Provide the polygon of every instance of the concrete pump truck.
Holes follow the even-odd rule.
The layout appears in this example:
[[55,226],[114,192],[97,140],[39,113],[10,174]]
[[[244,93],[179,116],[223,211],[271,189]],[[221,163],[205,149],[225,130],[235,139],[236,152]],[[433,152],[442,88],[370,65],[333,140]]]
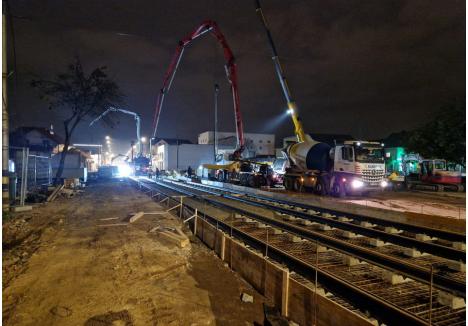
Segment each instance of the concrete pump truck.
[[187,46],[194,40],[203,35],[210,33],[218,42],[222,48],[224,57],[226,61],[225,66],[226,76],[230,85],[233,101],[234,115],[236,127],[237,142],[236,149],[229,155],[228,164],[202,164],[203,171],[202,176],[207,172],[209,178],[224,182],[239,184],[244,186],[257,187],[274,184],[272,169],[266,164],[251,161],[242,157],[242,154],[245,148],[245,141],[243,129],[243,123],[241,115],[237,77],[237,69],[233,53],[218,25],[215,21],[207,20],[200,24],[197,28],[178,43],[176,49],[169,66],[164,76],[163,84],[158,95],[153,121],[153,137],[157,137],[156,136],[160,115],[165,97],[169,91],[182,57]]
[[288,146],[283,151],[287,158],[289,165],[286,169],[283,177],[285,189],[295,191],[310,190],[320,195],[329,194],[342,197],[348,194],[362,194],[374,189],[386,188],[385,167],[383,145],[377,142],[359,141],[352,140],[337,144],[333,147],[325,143],[316,141],[309,135],[304,132],[302,122],[299,116],[297,106],[292,96],[278,56],[274,42],[261,8],[259,0],[256,0],[256,12],[265,30],[272,53],[272,58],[275,66],[275,70],[288,106],[288,111],[293,121],[295,134],[298,142]]

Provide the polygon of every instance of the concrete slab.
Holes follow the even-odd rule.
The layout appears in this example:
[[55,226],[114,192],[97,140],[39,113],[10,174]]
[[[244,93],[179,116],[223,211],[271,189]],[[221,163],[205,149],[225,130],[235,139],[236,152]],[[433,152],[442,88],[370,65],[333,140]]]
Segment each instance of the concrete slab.
[[343,264],[344,264],[348,266],[354,266],[359,264],[359,260],[357,258],[349,256],[343,256],[342,259]]
[[318,252],[320,253],[328,251],[328,248],[324,246],[319,245],[318,248]]
[[466,244],[461,242],[453,242],[452,245],[453,248],[459,250],[465,251],[466,249]]
[[293,216],[289,215],[286,215],[282,217],[284,219],[282,220],[291,221],[296,221],[297,218]]
[[462,262],[456,261],[448,261],[447,265],[449,269],[454,270],[452,271],[462,272],[466,272],[466,264]]
[[426,241],[424,242],[430,241],[433,239],[429,236],[425,234],[416,234],[416,240],[421,241]]
[[318,224],[317,227],[319,230],[326,231],[332,230],[332,229],[329,225],[323,224]]
[[438,303],[442,304],[443,305],[448,306],[452,309],[458,309],[463,308],[467,305],[466,304],[464,299],[460,297],[457,297],[451,294],[444,291],[439,291],[437,299]]
[[382,275],[383,280],[393,285],[402,283],[406,281],[406,280],[402,275],[396,274],[390,271],[384,271],[384,273]]
[[349,222],[353,221],[353,219],[343,216],[339,216],[338,219],[338,221],[343,222]]
[[403,254],[408,257],[415,258],[422,256],[422,253],[419,251],[413,248],[405,248]]
[[368,243],[370,246],[377,247],[381,247],[385,245],[385,242],[381,240],[373,238],[369,238]]
[[275,235],[278,235],[283,233],[283,231],[279,229],[275,228],[270,228],[269,231],[270,232]]
[[368,228],[371,228],[375,226],[376,225],[366,221],[361,221],[360,226]]
[[399,233],[399,230],[393,227],[385,227],[384,230],[385,232],[395,234],[395,233]]
[[300,219],[299,222],[299,224],[307,226],[312,225],[312,222],[308,220],[302,219]]
[[9,209],[13,212],[23,212],[32,210],[32,206],[28,205],[23,205],[25,206],[13,206]]
[[341,234],[344,238],[349,239],[353,239],[358,237],[358,235],[350,231],[345,231],[347,230],[343,231],[342,232]]
[[292,234],[288,234],[288,239],[294,243],[297,243],[302,241],[302,238],[301,238],[297,236]]

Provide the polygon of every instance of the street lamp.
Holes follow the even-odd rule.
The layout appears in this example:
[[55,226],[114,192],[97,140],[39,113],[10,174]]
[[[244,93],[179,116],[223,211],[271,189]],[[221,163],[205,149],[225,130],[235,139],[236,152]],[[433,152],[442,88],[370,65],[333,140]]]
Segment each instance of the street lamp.
[[153,137],[150,137],[149,142],[149,153],[150,151],[149,156],[150,164],[152,167],[152,144],[153,140],[157,139]]
[[147,139],[146,137],[141,137],[141,141],[142,143],[146,143]]
[[105,136],[106,141],[107,140],[110,140],[110,136]]

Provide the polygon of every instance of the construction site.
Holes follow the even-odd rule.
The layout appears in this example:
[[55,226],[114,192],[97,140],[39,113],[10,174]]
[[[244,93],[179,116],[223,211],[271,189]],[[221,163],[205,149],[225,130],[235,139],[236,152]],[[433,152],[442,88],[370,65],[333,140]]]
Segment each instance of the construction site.
[[[9,325],[416,325],[458,326],[466,324],[466,135],[465,91],[457,88],[464,81],[453,74],[457,86],[447,83],[443,94],[429,89],[416,72],[413,86],[406,86],[397,64],[406,65],[404,72],[419,69],[406,42],[423,48],[428,59],[420,58],[422,67],[440,50],[439,34],[453,35],[453,54],[447,49],[446,69],[459,70],[459,24],[466,16],[458,13],[463,4],[419,6],[412,3],[371,5],[327,4],[255,0],[235,7],[235,3],[167,4],[139,4],[133,12],[126,5],[78,4],[4,4],[3,22],[2,201],[2,324]],[[397,98],[410,99],[402,112],[419,117],[428,110],[428,103],[442,103],[418,122],[390,119],[384,108],[395,106]],[[354,76],[357,82],[345,85],[359,94],[353,103],[340,82]],[[72,48],[76,59],[64,69],[55,67]],[[56,47],[56,56],[30,55],[46,46]],[[401,84],[402,89],[377,80],[375,73]],[[333,105],[347,103],[346,113]],[[148,33],[148,26],[161,28],[154,34]],[[93,71],[83,63],[99,63]],[[361,95],[382,100],[369,103]],[[409,90],[425,95],[416,100]],[[449,94],[457,95],[457,101],[448,102]],[[338,67],[341,61],[353,68]]]

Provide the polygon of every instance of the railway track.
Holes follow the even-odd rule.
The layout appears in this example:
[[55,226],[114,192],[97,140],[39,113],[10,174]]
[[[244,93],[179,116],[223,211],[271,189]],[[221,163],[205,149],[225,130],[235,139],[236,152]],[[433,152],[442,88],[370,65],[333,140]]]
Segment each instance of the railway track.
[[[439,244],[413,238],[414,234],[404,231],[400,233],[392,233],[384,229],[388,227],[375,225],[380,228],[370,228],[352,223],[350,217],[333,215],[329,213],[319,214],[315,211],[311,212],[309,208],[304,213],[303,208],[299,211],[294,207],[286,208],[239,196],[234,196],[225,191],[218,191],[194,184],[187,185],[179,182],[168,182],[174,186],[188,188],[192,192],[186,192],[187,195],[222,195],[222,199],[214,197],[205,200],[272,225],[310,240],[318,239],[324,244],[334,249],[354,256],[384,268],[389,269],[416,280],[427,283],[431,277],[431,267],[437,271],[432,275],[436,288],[455,293],[460,296],[465,297],[465,271],[452,270],[456,267],[463,269],[464,265],[456,260],[465,261],[465,252],[451,247],[449,240],[438,240]],[[261,214],[257,214],[238,204],[239,202],[274,211],[282,214],[273,219]],[[393,232],[398,230],[391,228]],[[443,257],[451,257],[451,260]]]
[[[440,298],[447,295],[444,291],[449,290],[464,293],[464,275],[445,275],[439,272],[432,274],[434,289],[429,286],[431,274],[405,279],[398,275],[416,274],[415,263],[409,263],[390,254],[372,249],[363,250],[359,243],[364,237],[343,240],[337,238],[339,229],[334,230],[320,227],[325,234],[313,229],[322,224],[315,222],[311,226],[312,220],[295,217],[290,213],[276,219],[266,218],[259,214],[255,214],[239,207],[248,203],[238,202],[231,206],[222,201],[234,201],[225,192],[222,196],[214,191],[195,189],[191,186],[159,182],[157,184],[141,180],[143,187],[163,193],[167,196],[182,194],[192,198],[194,202],[201,201],[222,209],[238,213],[222,218],[207,215],[207,220],[221,229],[251,246],[309,279],[317,273],[320,282],[324,287],[364,309],[388,324],[400,323],[420,325],[428,324],[429,319],[433,325],[458,325],[465,324],[465,306],[455,309],[441,303]],[[376,261],[377,257],[389,260],[384,262]],[[364,262],[359,262],[360,255],[365,256]],[[359,255],[355,255],[356,248],[360,248]],[[433,267],[435,261],[429,259]],[[427,269],[420,268],[419,273]],[[418,279],[427,275],[427,279]],[[391,271],[399,272],[394,275]]]

